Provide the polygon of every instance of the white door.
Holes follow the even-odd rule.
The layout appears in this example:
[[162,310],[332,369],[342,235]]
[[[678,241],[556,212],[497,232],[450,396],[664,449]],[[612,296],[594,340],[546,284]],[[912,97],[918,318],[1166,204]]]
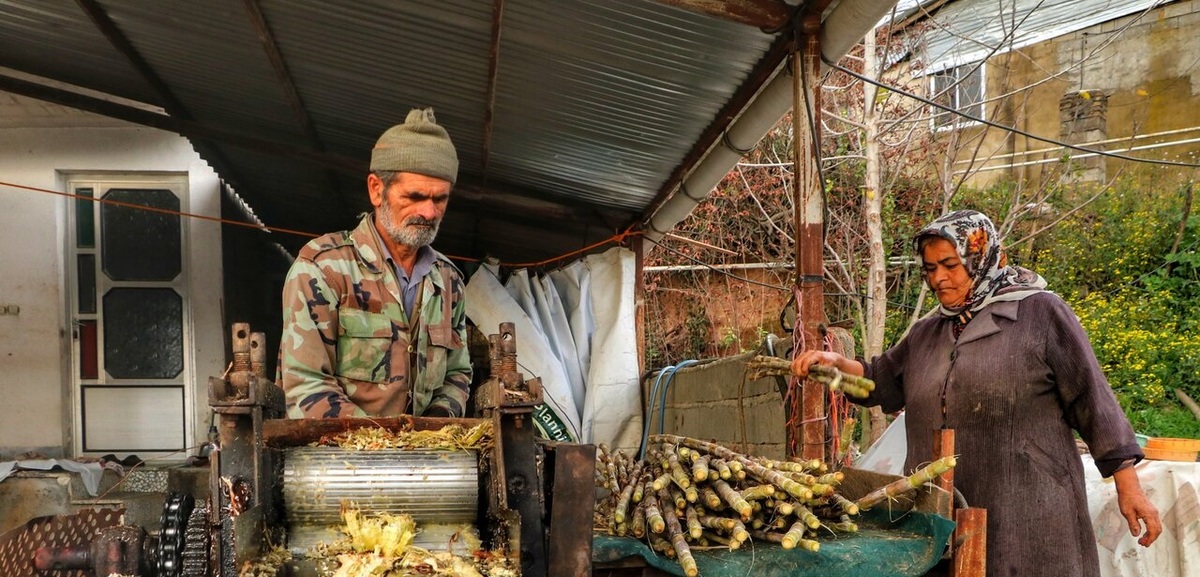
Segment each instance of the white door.
[[80,176],[70,176],[67,189],[77,197],[70,201],[67,271],[70,299],[74,452],[78,455],[137,455],[141,458],[185,459],[192,400],[189,372],[190,328],[187,293],[186,222],[179,213],[186,212],[186,176]]

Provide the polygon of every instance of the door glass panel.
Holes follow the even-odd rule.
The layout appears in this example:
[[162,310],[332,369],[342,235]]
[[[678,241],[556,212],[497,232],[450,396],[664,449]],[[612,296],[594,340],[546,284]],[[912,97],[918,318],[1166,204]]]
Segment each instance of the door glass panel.
[[76,245],[80,248],[91,248],[95,247],[94,234],[94,205],[92,188],[77,188],[75,194],[86,198],[76,198]]
[[183,369],[183,348],[182,299],[172,288],[113,288],[103,296],[103,318],[105,371],[114,378],[143,379],[147,378],[164,379],[175,378]]
[[78,322],[80,354],[80,379],[93,380],[98,378],[97,335],[96,321],[92,320]]
[[77,258],[78,264],[77,276],[78,312],[82,314],[94,314],[96,310],[95,254],[79,254]]
[[181,231],[179,215],[180,201],[169,189],[128,189],[112,188],[104,195],[104,199],[132,205],[150,207],[164,210],[168,213],[106,203],[100,209],[102,267],[107,276],[114,281],[169,281],[181,272]]

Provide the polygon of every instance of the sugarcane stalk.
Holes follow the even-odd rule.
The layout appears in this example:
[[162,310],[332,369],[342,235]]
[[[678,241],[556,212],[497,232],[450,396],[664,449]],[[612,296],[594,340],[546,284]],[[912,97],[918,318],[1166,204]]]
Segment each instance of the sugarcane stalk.
[[785,536],[781,533],[756,530],[748,532],[753,539],[781,544]]
[[658,500],[652,491],[647,490],[643,502],[645,505],[645,515],[647,524],[652,534],[662,534],[665,530],[665,520],[660,511]]
[[[639,483],[631,482],[626,485],[621,491],[616,504],[616,508],[614,512],[614,519],[618,525],[624,523],[626,519],[626,512],[631,498],[634,491],[634,486]],[[640,473],[642,466],[641,462],[634,466],[633,473],[634,478],[640,477]]]
[[[724,459],[718,458],[712,458],[710,461],[710,468],[716,470],[720,479],[723,480],[729,480],[733,477],[732,472]],[[710,479],[711,481],[711,474]]]
[[688,506],[685,509],[685,522],[688,528],[688,535],[693,539],[699,539],[703,531],[703,527],[699,521],[699,516],[694,507]]
[[634,506],[633,516],[630,525],[630,531],[634,537],[641,539],[646,534],[647,523],[644,505]]
[[802,523],[811,529],[815,529],[820,526],[820,522],[816,515],[811,510],[804,506],[797,504],[795,507],[795,515],[799,520]]
[[859,499],[856,503],[860,509],[868,509],[882,501],[892,499],[909,491],[914,490],[928,483],[937,477],[953,468],[956,464],[956,456],[947,456],[936,460],[905,478],[899,479],[875,490]]
[[704,454],[699,456],[692,461],[692,479],[698,483],[707,480],[709,477],[709,461],[712,455]]
[[764,484],[746,488],[740,491],[740,494],[743,499],[747,501],[753,501],[765,499],[773,496],[775,492],[775,486],[768,484]]
[[678,485],[680,489],[687,489],[691,484],[691,479],[687,472],[685,472],[679,461],[677,454],[674,450],[669,450],[666,457],[672,480]]
[[743,520],[749,520],[753,512],[753,507],[736,491],[729,486],[729,484],[722,480],[717,480],[712,482],[715,490],[725,503],[736,511]]
[[834,493],[830,498],[834,505],[838,506],[846,515],[858,515],[860,508],[857,504],[838,493]]
[[[687,577],[696,577],[699,572],[695,561],[692,556],[684,533],[674,510],[667,508],[662,511],[667,527],[668,535],[676,553],[679,564]],[[659,492],[660,498],[666,498],[665,490]]]
[[733,550],[739,549],[742,543],[735,539],[714,533],[707,532],[703,535],[711,541],[715,542]]

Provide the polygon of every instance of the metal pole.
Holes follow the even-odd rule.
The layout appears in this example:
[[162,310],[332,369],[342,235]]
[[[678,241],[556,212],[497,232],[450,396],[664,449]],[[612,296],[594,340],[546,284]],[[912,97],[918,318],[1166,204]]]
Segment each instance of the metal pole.
[[[796,258],[796,286],[798,319],[794,330],[801,331],[802,345],[797,350],[824,349],[819,328],[825,321],[823,298],[823,231],[824,201],[817,154],[819,144],[820,110],[819,72],[820,68],[820,12],[805,14],[796,31],[796,51],[792,60],[794,102],[793,106],[795,223],[797,243]],[[800,422],[802,446],[801,458],[825,460],[825,388],[814,381],[809,380],[803,383]],[[794,438],[794,431],[789,431],[789,439]]]

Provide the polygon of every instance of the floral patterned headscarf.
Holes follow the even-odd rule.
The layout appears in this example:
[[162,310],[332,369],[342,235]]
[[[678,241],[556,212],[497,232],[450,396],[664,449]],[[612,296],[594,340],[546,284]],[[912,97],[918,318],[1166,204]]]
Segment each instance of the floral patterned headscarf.
[[992,221],[984,214],[970,210],[960,210],[944,214],[925,227],[914,236],[914,245],[918,264],[923,265],[922,250],[925,243],[932,238],[943,238],[952,243],[972,281],[972,286],[963,306],[953,310],[940,305],[939,312],[943,315],[957,318],[964,324],[977,312],[993,302],[1020,300],[1045,289],[1046,283],[1042,277],[1033,271],[1017,266],[1009,266]]

